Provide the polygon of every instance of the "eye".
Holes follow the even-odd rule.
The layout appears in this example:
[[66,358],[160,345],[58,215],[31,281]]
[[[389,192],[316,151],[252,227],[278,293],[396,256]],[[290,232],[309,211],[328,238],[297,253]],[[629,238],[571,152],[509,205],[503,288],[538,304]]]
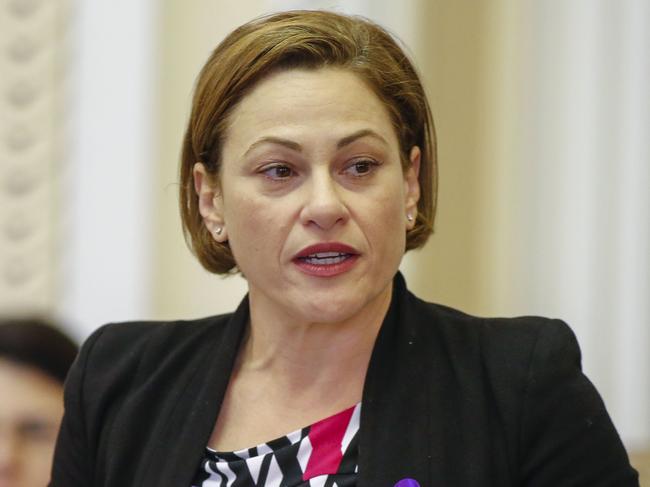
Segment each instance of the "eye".
[[271,180],[279,181],[288,179],[295,175],[295,173],[293,169],[287,165],[283,164],[272,164],[274,165],[267,166],[261,170],[261,173]]
[[36,441],[50,439],[56,434],[56,430],[54,426],[45,420],[33,418],[34,419],[27,419],[20,423],[18,427],[18,432],[22,439]]
[[371,159],[360,159],[362,160],[357,160],[345,168],[344,172],[345,172],[355,177],[362,177],[372,172],[379,164],[378,162]]

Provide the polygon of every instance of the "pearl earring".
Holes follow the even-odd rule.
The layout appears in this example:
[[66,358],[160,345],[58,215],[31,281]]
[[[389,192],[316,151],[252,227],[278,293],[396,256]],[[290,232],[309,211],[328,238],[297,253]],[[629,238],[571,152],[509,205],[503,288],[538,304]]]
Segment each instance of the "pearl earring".
[[409,222],[413,222],[414,219],[412,215],[410,213],[408,214],[407,215],[407,219]]
[[215,236],[220,236],[222,234],[223,230],[223,228],[221,227],[217,227],[214,231]]

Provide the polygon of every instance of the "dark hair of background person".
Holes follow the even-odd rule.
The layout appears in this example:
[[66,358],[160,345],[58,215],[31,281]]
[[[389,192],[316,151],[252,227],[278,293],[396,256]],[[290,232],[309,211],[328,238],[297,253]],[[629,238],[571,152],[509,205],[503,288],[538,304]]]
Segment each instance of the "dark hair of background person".
[[22,365],[33,367],[62,383],[63,383],[69,370],[79,350],[76,344],[53,324],[41,318],[0,318],[0,359],[6,359]]
[[229,116],[242,98],[263,78],[274,72],[293,69],[339,68],[356,74],[370,87],[387,109],[398,139],[402,165],[405,171],[410,163],[409,154],[412,146],[419,146],[421,153],[419,180],[421,193],[414,227],[406,235],[406,251],[424,245],[433,230],[437,189],[437,172],[435,135],[431,111],[423,88],[415,68],[393,37],[381,27],[363,17],[351,17],[325,11],[291,11],[259,18],[236,29],[217,46],[199,75],[193,100],[192,109],[182,148],[180,175],[180,207],[186,241],[204,268],[211,272],[223,274],[236,270],[236,264],[228,243],[217,243],[203,224],[193,183],[193,167],[198,162],[202,163],[218,185],[221,151],[229,123]]

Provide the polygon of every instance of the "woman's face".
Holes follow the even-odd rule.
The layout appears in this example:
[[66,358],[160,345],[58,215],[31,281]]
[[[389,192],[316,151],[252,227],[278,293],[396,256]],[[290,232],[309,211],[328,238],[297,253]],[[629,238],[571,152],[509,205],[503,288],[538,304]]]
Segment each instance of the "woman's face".
[[207,227],[218,241],[228,240],[238,266],[248,281],[252,307],[308,322],[338,322],[350,319],[390,292],[392,279],[404,254],[406,230],[414,225],[406,216],[415,216],[419,190],[417,175],[419,167],[419,148],[410,150],[411,166],[405,173],[402,168],[397,137],[386,109],[375,94],[353,72],[328,68],[316,70],[291,70],[279,72],[260,81],[232,112],[222,151],[222,167],[217,188],[209,181],[201,164],[195,166],[195,185],[200,198],[200,209]]
[[63,385],[36,369],[11,362],[0,358],[0,430],[0,487],[43,487],[49,482],[53,454],[56,438],[63,412]]

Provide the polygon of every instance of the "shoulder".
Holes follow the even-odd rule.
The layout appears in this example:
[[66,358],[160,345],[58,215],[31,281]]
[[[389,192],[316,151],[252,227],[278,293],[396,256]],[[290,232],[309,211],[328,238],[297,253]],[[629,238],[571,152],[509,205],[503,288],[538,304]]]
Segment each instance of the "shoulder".
[[86,409],[94,405],[99,410],[103,407],[102,400],[114,401],[131,393],[134,389],[151,386],[154,380],[163,384],[168,381],[181,380],[191,367],[200,367],[209,353],[210,346],[221,341],[232,315],[227,314],[202,319],[183,321],[138,321],[107,324],[97,329],[83,344],[79,354],[69,373],[66,383],[66,394],[70,400],[86,404]]
[[121,350],[137,349],[152,344],[159,346],[172,345],[180,345],[200,339],[208,333],[217,332],[224,327],[232,316],[232,313],[192,320],[160,321],[138,321],[111,323],[102,326],[93,332],[83,345],[83,347],[91,347],[95,351],[117,347]]
[[211,351],[224,340],[232,315],[226,314],[197,320],[165,322],[159,321],[144,321],[107,324],[96,330],[84,343],[66,381],[65,394],[66,410],[79,412],[83,411],[89,432],[101,427],[109,410],[117,408],[131,397],[140,394],[148,395],[148,391],[165,391],[168,396],[174,388],[181,390],[192,375],[203,368],[211,355]]
[[103,326],[94,331],[81,347],[80,358],[101,363],[105,362],[115,364],[116,360],[128,362],[134,360],[140,360],[143,353],[157,352],[162,353],[168,352],[172,349],[179,350],[194,346],[204,340],[210,335],[221,333],[232,314],[221,315],[194,320],[164,321],[140,321],[112,323]]
[[522,366],[536,359],[542,360],[563,356],[573,365],[580,368],[580,352],[575,335],[569,326],[562,320],[536,316],[500,317],[484,317],[474,316],[449,307],[424,301],[409,293],[409,304],[411,319],[415,321],[419,332],[429,340],[442,341],[445,347],[457,357],[473,357],[480,356],[485,363],[508,368],[517,365]]
[[411,315],[429,350],[434,350],[445,358],[434,363],[447,368],[453,384],[462,392],[459,396],[472,402],[472,415],[480,415],[479,408],[494,411],[513,457],[521,459],[515,465],[527,485],[635,485],[636,474],[629,464],[625,451],[600,396],[581,368],[581,352],[575,335],[569,326],[561,320],[532,316],[508,318],[485,318],[473,316],[445,306],[427,303],[410,294]]
[[441,369],[447,370],[452,384],[470,397],[486,399],[485,394],[510,418],[521,418],[526,402],[532,397],[542,395],[560,384],[580,384],[578,394],[592,387],[585,379],[581,369],[581,353],[575,335],[569,326],[561,320],[534,316],[506,317],[483,317],[473,316],[446,306],[425,302],[410,294],[409,312],[405,314],[414,323],[416,336],[421,337],[419,360],[430,370]]
[[581,353],[575,335],[569,326],[561,320],[532,316],[509,318],[485,318],[473,316],[448,307],[425,302],[409,293],[407,298],[409,311],[403,316],[409,316],[424,344],[420,359],[429,365],[429,370],[444,369],[446,373],[437,372],[437,377],[446,376],[445,388],[440,394],[460,398],[454,405],[454,414],[461,414],[467,404],[472,405],[462,419],[469,424],[481,417],[492,418],[474,427],[474,431],[485,431],[485,424],[500,425],[489,430],[491,441],[498,442],[499,436],[513,460],[512,468],[525,485],[590,485],[594,486],[635,485],[636,474],[630,466],[623,446],[598,392],[581,370]]
[[[100,327],[83,344],[81,350],[66,379],[64,395],[65,407],[55,465],[56,485],[91,485],[93,477],[102,478],[109,462],[122,463],[125,473],[129,457],[146,443],[148,438],[166,425],[171,411],[179,404],[187,404],[183,398],[194,378],[199,377],[223,348],[229,348],[236,340],[245,319],[244,312],[237,321],[230,314],[189,321],[113,323]],[[124,438],[129,438],[128,449],[125,445]],[[113,449],[108,455],[107,448]],[[72,482],[77,477],[82,480]]]
[[140,321],[112,323],[103,326],[94,331],[83,344],[74,367],[77,372],[82,371],[84,376],[94,377],[93,383],[118,380],[122,376],[131,378],[136,371],[145,372],[149,369],[158,368],[167,363],[188,361],[188,357],[197,355],[212,343],[219,340],[233,314],[225,314],[216,316],[193,320],[165,321]]

